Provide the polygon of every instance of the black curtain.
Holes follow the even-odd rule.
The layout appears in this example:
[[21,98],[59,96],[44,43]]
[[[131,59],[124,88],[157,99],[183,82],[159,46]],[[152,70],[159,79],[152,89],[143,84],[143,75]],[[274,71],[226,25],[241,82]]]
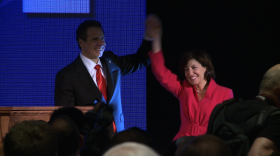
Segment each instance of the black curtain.
[[[166,65],[172,72],[179,75],[179,59],[185,51],[192,49],[202,49],[208,52],[212,59],[214,65],[216,76],[215,81],[220,85],[233,89],[234,95],[237,98],[249,99],[257,95],[262,75],[272,66],[280,62],[280,8],[280,1],[269,1],[247,2],[238,1],[214,2],[186,1],[184,2],[177,0],[170,1],[160,0],[147,0],[147,14],[153,13],[157,15],[161,18],[163,26],[163,48]],[[179,102],[171,93],[166,90],[158,83],[149,66],[147,69],[147,130],[154,138],[156,142],[158,151],[163,153],[178,131],[180,126]]]

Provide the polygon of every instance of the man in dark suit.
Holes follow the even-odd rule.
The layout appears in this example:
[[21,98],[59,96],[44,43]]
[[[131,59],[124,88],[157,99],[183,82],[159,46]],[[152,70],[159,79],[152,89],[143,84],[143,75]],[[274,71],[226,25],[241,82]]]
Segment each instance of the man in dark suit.
[[[109,50],[104,52],[106,44],[104,36],[104,32],[100,23],[100,22],[93,20],[87,20],[80,24],[76,31],[76,39],[79,45],[81,52],[77,58],[71,63],[59,71],[56,76],[55,83],[55,106],[90,106],[95,104],[98,102],[102,102],[108,104],[113,110],[114,121],[118,132],[124,130],[124,120],[122,111],[120,85],[122,76],[129,74],[149,65],[150,61],[147,54],[151,49],[151,45],[149,35],[152,29],[148,21],[146,24],[146,35],[137,53],[124,56],[118,56]],[[100,86],[98,81],[100,75],[105,78],[105,92],[103,85],[99,90]],[[96,69],[95,65],[99,65],[101,73]],[[154,18],[150,16],[149,18]]]

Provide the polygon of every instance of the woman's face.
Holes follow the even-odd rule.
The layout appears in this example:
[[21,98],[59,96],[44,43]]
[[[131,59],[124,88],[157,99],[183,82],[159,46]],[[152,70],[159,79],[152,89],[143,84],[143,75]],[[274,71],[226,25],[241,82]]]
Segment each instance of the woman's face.
[[199,62],[194,59],[190,59],[192,60],[189,60],[185,68],[185,76],[189,83],[195,86],[199,86],[203,84],[205,84],[206,80],[204,76],[204,75],[206,71],[206,67],[203,67]]

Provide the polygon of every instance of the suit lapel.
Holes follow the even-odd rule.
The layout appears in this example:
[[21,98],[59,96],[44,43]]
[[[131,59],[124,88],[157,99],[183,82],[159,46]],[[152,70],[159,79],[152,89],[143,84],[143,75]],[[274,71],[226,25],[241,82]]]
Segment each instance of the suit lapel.
[[78,73],[78,78],[84,87],[88,89],[87,90],[93,94],[93,96],[94,96],[100,101],[102,101],[103,97],[102,99],[102,93],[101,93],[96,85],[92,79],[92,78],[88,72],[88,71],[82,61],[79,55],[78,57],[75,62],[76,62],[76,70]]
[[105,66],[106,71],[107,87],[107,103],[110,103],[111,99],[113,95],[114,89],[115,89],[114,84],[112,72],[111,65],[110,67],[111,62],[110,59],[107,63],[107,60],[103,58],[100,58],[100,60],[102,64],[102,66]]

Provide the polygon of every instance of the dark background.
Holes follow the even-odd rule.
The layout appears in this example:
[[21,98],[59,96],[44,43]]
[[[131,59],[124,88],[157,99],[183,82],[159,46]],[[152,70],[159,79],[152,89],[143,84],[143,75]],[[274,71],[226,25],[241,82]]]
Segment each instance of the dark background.
[[[252,98],[258,94],[259,84],[264,73],[271,67],[279,62],[280,26],[280,1],[269,1],[245,2],[238,1],[216,2],[186,1],[188,2],[177,1],[147,0],[147,14],[153,13],[159,16],[162,21],[163,29],[163,49],[166,65],[174,74],[179,74],[178,61],[184,52],[191,49],[202,49],[208,52],[212,59],[213,64],[215,68],[216,77],[215,81],[220,85],[233,89],[234,97],[246,99]],[[153,75],[150,66],[147,70],[147,131],[156,139],[157,148],[160,152],[164,151],[178,131],[180,126],[179,101],[169,92],[160,85]]]

